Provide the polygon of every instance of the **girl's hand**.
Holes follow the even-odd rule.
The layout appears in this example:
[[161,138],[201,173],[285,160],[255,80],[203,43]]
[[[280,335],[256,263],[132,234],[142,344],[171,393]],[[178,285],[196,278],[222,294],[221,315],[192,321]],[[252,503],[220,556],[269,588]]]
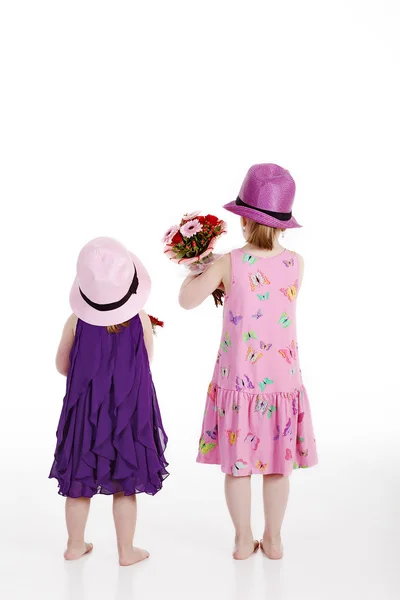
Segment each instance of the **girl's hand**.
[[185,309],[189,310],[198,306],[212,293],[219,288],[226,292],[229,286],[231,266],[229,253],[221,257],[207,268],[202,274],[195,276],[189,275],[182,284],[179,296],[179,303]]

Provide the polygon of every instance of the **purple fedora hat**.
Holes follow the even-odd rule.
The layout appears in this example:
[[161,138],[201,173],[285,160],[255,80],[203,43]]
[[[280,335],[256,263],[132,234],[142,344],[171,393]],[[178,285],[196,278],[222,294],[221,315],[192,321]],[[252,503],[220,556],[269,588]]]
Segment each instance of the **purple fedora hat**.
[[223,206],[229,211],[267,226],[284,229],[301,227],[292,215],[292,209],[295,193],[295,183],[289,172],[276,164],[254,164],[249,170],[244,180],[236,200]]

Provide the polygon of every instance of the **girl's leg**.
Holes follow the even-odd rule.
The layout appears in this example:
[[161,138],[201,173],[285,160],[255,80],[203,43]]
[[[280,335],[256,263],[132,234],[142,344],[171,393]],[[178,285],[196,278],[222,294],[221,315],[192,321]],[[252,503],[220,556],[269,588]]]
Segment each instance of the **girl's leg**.
[[118,545],[119,561],[121,566],[128,566],[143,560],[149,557],[149,553],[142,549],[133,547],[133,539],[136,527],[137,513],[137,504],[136,495],[126,496],[122,493],[118,493],[113,495],[113,513]]
[[266,555],[271,559],[281,559],[283,555],[283,548],[281,540],[281,529],[288,501],[289,491],[289,478],[281,475],[267,475],[263,477],[263,489],[265,522],[265,528],[262,543],[263,549]]
[[251,526],[251,476],[235,477],[230,475],[226,475],[225,480],[225,492],[227,504],[235,529],[236,534],[235,539],[235,547],[233,557],[238,560],[243,560],[248,558],[258,547],[258,543],[254,541]]
[[68,535],[68,540],[67,549],[64,554],[65,560],[75,560],[94,549],[92,544],[85,543],[84,538],[85,529],[90,507],[90,499],[82,497],[80,498],[68,498],[66,500],[65,510]]

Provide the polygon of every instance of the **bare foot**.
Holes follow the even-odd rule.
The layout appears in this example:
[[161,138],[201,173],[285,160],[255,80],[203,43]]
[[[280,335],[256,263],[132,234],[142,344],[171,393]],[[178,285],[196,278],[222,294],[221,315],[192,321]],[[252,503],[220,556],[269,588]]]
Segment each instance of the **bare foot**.
[[273,538],[264,536],[260,543],[261,548],[264,553],[269,559],[274,560],[279,560],[283,558],[283,547],[280,535]]
[[83,546],[68,546],[67,550],[65,551],[64,556],[65,560],[70,561],[76,560],[89,553],[93,550],[93,544],[89,543],[84,543]]
[[149,558],[150,554],[145,550],[135,547],[133,547],[128,549],[121,552],[119,558],[119,564],[122,566],[129,566]]
[[233,558],[236,560],[245,560],[258,550],[259,546],[259,542],[251,539],[243,540],[237,537],[236,536],[235,542],[235,546],[233,554]]

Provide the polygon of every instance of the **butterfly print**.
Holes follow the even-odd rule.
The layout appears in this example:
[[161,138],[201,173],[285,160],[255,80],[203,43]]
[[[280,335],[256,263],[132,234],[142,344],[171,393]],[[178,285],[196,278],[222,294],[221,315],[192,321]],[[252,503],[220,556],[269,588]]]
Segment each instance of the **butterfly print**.
[[242,262],[245,263],[253,264],[257,261],[257,257],[250,255],[246,253],[243,256]]
[[221,343],[221,348],[224,352],[228,352],[229,347],[232,347],[232,343],[230,337],[228,333],[225,334],[225,338]]
[[217,391],[217,387],[212,381],[209,385],[208,390],[208,395],[213,402],[216,400]]
[[297,453],[298,455],[304,458],[308,457],[308,450],[304,451],[303,451],[299,449],[298,448]]
[[263,464],[259,459],[256,464],[256,468],[262,471],[263,473],[267,468],[269,463]]
[[245,383],[243,379],[239,378],[239,376],[236,376],[236,391],[242,391],[245,387]]
[[291,344],[285,348],[283,349],[278,350],[279,354],[285,359],[288,364],[292,364],[292,362],[296,360],[297,356],[297,351],[296,344],[294,340],[292,340]]
[[239,433],[240,430],[232,431],[234,430],[226,430],[226,434],[230,445],[234,445],[236,444]]
[[260,347],[262,350],[266,350],[266,351],[270,350],[271,346],[272,348],[272,343],[266,344],[262,341],[260,341]]
[[257,339],[257,337],[256,333],[252,330],[248,332],[245,332],[243,335],[243,337],[245,342],[251,339]]
[[260,271],[255,272],[257,273],[249,274],[249,279],[251,291],[255,291],[258,287],[261,287],[266,284],[270,284],[270,282],[266,276]]
[[216,447],[216,444],[212,443],[206,443],[204,439],[205,438],[201,438],[199,446],[199,450],[203,455],[207,454]]
[[283,433],[283,437],[290,436],[292,435],[291,419],[290,417],[287,423]]
[[246,467],[248,463],[243,460],[244,459],[240,459],[236,461],[232,467],[232,475],[235,476],[239,476],[239,471],[246,468]]
[[249,432],[244,441],[245,443],[249,443],[254,451],[256,451],[260,442],[260,438],[250,432]]
[[259,386],[262,392],[264,391],[267,385],[272,384],[275,382],[267,377],[265,379],[259,383]]
[[236,391],[243,391],[245,388],[250,389],[254,389],[254,385],[253,384],[247,375],[244,375],[244,379],[242,379],[238,376],[236,376]]
[[299,412],[298,418],[298,422],[299,424],[302,423],[302,422],[304,418],[304,412],[300,413]]
[[253,318],[257,320],[263,316],[263,314],[260,308],[259,310],[258,308],[257,313],[253,314],[252,317]]
[[283,312],[278,322],[280,324],[285,328],[287,328],[292,322],[288,317],[286,312]]
[[254,364],[255,363],[264,355],[260,352],[258,352],[254,351],[251,347],[249,347],[247,352],[246,359],[247,360]]
[[254,385],[253,384],[250,380],[248,376],[246,374],[244,375],[246,386],[249,389],[254,389]]
[[276,410],[276,406],[270,405],[267,410],[267,415],[268,419],[271,419],[272,417],[273,412],[277,411]]
[[298,280],[296,280],[293,284],[286,288],[281,288],[280,290],[291,302],[295,300],[297,295],[298,287]]
[[298,412],[298,410],[296,404],[296,400],[294,399],[293,398],[292,403],[293,415],[295,416]]
[[239,409],[240,411],[240,406],[235,403],[233,403],[232,408],[233,411],[237,413],[238,413]]
[[292,257],[291,259],[287,261],[288,260],[283,260],[284,265],[288,268],[291,266],[294,266],[294,258]]
[[218,364],[219,364],[222,354],[219,352],[218,352],[216,361],[217,363]]
[[229,377],[230,370],[230,366],[226,366],[228,367],[221,367],[221,375],[224,379],[225,378]]
[[233,314],[231,310],[229,312],[229,321],[235,325],[236,327],[243,318],[241,315],[235,316]]
[[301,436],[297,436],[297,443],[302,443],[306,440],[305,439],[300,437]]
[[292,453],[291,449],[286,449],[285,458],[285,460],[292,460]]
[[253,412],[259,412],[263,415],[265,414],[268,408],[268,404],[266,400],[263,399],[259,396],[257,396],[256,399],[255,411]]
[[268,299],[269,297],[269,292],[267,292],[264,294],[257,293],[257,298],[258,296],[259,300],[263,301]]
[[213,430],[214,431],[206,431],[207,435],[213,440],[215,441],[217,439],[218,431],[218,425],[216,425]]
[[296,367],[294,367],[290,369],[290,375],[294,375],[296,372]]
[[225,414],[225,410],[219,407],[215,406],[214,409],[215,412],[219,412],[218,413],[220,417],[224,417],[226,413]]
[[280,437],[280,426],[278,425],[276,425],[276,430],[277,430],[276,434],[273,439],[273,441],[278,441]]

